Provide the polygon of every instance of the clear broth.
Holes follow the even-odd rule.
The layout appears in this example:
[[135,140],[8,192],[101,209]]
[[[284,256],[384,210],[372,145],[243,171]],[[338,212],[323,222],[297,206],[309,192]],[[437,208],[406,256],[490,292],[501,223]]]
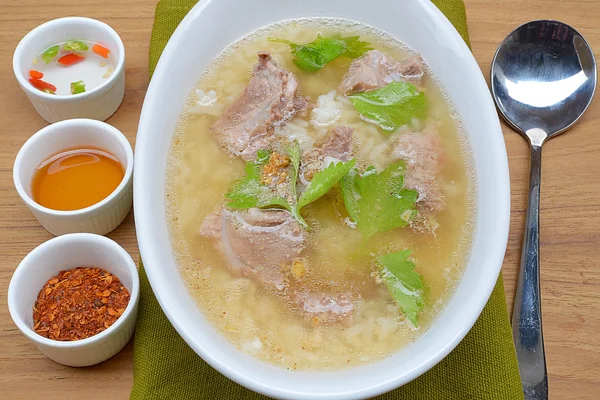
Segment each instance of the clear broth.
[[[311,228],[308,247],[302,255],[309,268],[308,282],[316,287],[349,288],[362,297],[351,325],[313,325],[291,310],[281,298],[268,292],[252,280],[233,275],[211,241],[199,235],[199,227],[206,216],[223,204],[224,194],[243,172],[244,161],[232,158],[220,148],[209,128],[220,114],[246,88],[258,51],[268,51],[281,66],[296,74],[301,84],[303,94],[315,102],[317,97],[336,89],[352,60],[341,57],[312,74],[302,72],[293,64],[289,46],[267,41],[268,37],[284,38],[299,43],[311,42],[319,34],[326,36],[337,32],[347,36],[359,35],[378,49],[400,61],[413,54],[405,45],[389,35],[365,25],[340,19],[315,18],[282,22],[263,28],[233,44],[214,60],[192,91],[172,144],[167,175],[167,207],[172,244],[186,285],[207,319],[234,345],[253,356],[290,369],[309,370],[342,369],[382,359],[415,340],[436,318],[461,276],[471,242],[474,190],[469,151],[455,115],[435,78],[427,71],[425,90],[429,99],[430,115],[428,123],[438,129],[447,157],[439,178],[446,186],[446,209],[437,215],[438,229],[433,233],[418,233],[409,228],[398,229],[379,235],[365,245],[359,232],[345,224],[339,214],[339,197],[333,192],[307,207],[307,215]],[[405,320],[387,291],[373,279],[373,256],[406,249],[411,249],[413,258],[429,289],[426,310],[420,315],[420,328],[415,328]],[[354,127],[358,141],[357,158],[361,163],[384,167],[389,138],[379,128],[359,119],[351,105],[338,93],[335,98],[343,105],[342,117],[335,124]],[[326,136],[328,128],[311,126],[309,117],[297,117],[277,133],[291,136],[297,131],[306,131],[317,142]],[[216,91],[216,104],[202,107],[196,104],[195,89]]]

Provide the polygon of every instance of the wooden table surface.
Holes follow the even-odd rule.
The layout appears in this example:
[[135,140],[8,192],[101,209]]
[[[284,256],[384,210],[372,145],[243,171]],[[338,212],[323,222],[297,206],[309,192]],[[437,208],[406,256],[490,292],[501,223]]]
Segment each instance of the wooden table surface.
[[[148,48],[156,1],[146,0],[99,1],[95,0],[19,1],[0,0],[0,337],[0,397],[7,399],[127,399],[132,383],[131,343],[113,359],[95,367],[78,369],[60,366],[47,359],[17,330],[8,313],[6,292],[12,273],[20,261],[30,250],[51,237],[37,222],[18,197],[12,182],[12,167],[16,153],[29,136],[46,125],[32,107],[14,79],[12,68],[12,54],[20,38],[43,21],[74,14],[104,20],[117,30],[125,43],[127,55],[127,78],[125,100],[116,115],[107,121],[123,131],[134,145],[138,119],[148,82]],[[545,338],[551,399],[600,399],[600,199],[600,99],[596,99],[582,120],[568,133],[548,143],[544,152],[541,216],[541,274]],[[600,45],[600,0],[466,0],[473,51],[487,78],[494,50],[506,34],[522,23],[536,19],[557,19],[572,25],[584,35],[599,57]],[[516,133],[504,125],[505,138],[510,162],[512,193],[511,231],[503,269],[508,303],[511,310],[518,267],[525,214],[529,155],[527,143]],[[136,240],[132,214],[122,226],[109,236],[121,244],[137,259]]]

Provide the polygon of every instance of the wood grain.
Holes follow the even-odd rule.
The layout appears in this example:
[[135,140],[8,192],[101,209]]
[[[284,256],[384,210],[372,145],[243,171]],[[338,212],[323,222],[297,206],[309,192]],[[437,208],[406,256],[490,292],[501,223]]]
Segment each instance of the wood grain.
[[[117,30],[125,43],[127,55],[127,79],[125,100],[119,111],[108,121],[124,132],[134,145],[138,118],[148,81],[148,48],[155,2],[144,0],[99,1],[95,0],[58,0],[53,2],[0,0],[0,121],[0,318],[0,385],[3,399],[127,399],[132,383],[131,344],[116,357],[96,367],[81,369],[62,367],[45,358],[16,328],[9,316],[6,301],[6,292],[11,275],[21,259],[33,248],[52,236],[42,229],[20,200],[13,186],[11,173],[15,155],[28,137],[46,124],[36,113],[14,79],[12,71],[12,54],[20,38],[42,22],[66,15],[82,15],[105,21]],[[579,124],[566,134],[548,143],[544,152],[541,215],[541,250],[543,313],[551,399],[597,399],[600,392],[600,240],[600,166],[598,159],[600,148],[600,103],[595,101]],[[504,36],[521,23],[535,19],[559,19],[576,27],[596,50],[600,49],[600,30],[597,19],[600,14],[600,2],[596,0],[561,1],[555,0],[466,0],[473,51],[486,77],[494,51]],[[526,141],[504,125],[505,139],[510,161],[512,192],[511,230],[504,265],[507,300],[511,308],[516,282],[525,214],[529,155]],[[136,240],[132,215],[111,235],[137,259]]]

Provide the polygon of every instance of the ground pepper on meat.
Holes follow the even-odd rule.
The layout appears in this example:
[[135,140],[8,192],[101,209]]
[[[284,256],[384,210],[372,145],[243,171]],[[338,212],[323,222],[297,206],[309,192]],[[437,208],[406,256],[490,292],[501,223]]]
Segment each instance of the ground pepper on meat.
[[262,175],[262,183],[265,185],[277,185],[281,184],[285,182],[289,175],[287,169],[290,164],[290,159],[288,156],[275,152],[274,151],[271,155],[267,164],[263,166]]
[[96,335],[111,326],[122,315],[130,300],[130,294],[117,277],[99,268],[79,267],[75,269],[63,271],[48,281],[39,292],[33,311],[34,331],[40,335],[53,340],[64,341],[80,340]]

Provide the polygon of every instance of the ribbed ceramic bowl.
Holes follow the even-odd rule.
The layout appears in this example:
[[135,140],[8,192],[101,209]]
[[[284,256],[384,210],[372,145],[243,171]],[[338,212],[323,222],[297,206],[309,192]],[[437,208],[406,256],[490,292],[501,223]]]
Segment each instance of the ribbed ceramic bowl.
[[[15,50],[13,58],[13,71],[19,84],[40,116],[50,123],[75,118],[89,118],[104,121],[114,114],[121,104],[124,97],[125,85],[125,51],[123,43],[118,34],[108,25],[95,19],[80,17],[66,17],[49,21],[35,28],[22,39]],[[42,51],[52,45],[74,39],[82,39],[100,43],[110,49],[116,60],[115,70],[104,84],[77,96],[62,96],[45,93],[33,87],[28,81],[32,60]]]
[[[196,353],[224,375],[251,389],[276,398],[295,399],[331,399],[346,400],[372,397],[407,383],[430,369],[455,347],[472,327],[490,296],[499,274],[506,246],[509,223],[509,178],[506,152],[498,117],[486,83],[474,58],[457,31],[429,0],[315,0],[293,1],[269,0],[202,0],[185,18],[171,38],[160,59],[145,99],[137,137],[134,193],[136,225],[140,249],[151,284],[161,306],[175,328]],[[200,311],[181,280],[170,243],[165,214],[165,171],[171,139],[186,98],[204,69],[226,46],[242,36],[264,25],[286,19],[312,16],[343,17],[372,25],[393,35],[420,53],[440,80],[462,121],[472,151],[477,190],[475,229],[471,252],[462,279],[437,320],[415,342],[391,356],[373,364],[348,370],[319,373],[291,371],[261,362],[239,351],[216,332]]]
[[[75,119],[63,121],[47,126],[30,137],[21,148],[15,160],[13,171],[13,177],[15,188],[23,201],[46,230],[55,235],[82,232],[104,235],[118,227],[125,218],[131,209],[133,200],[133,151],[126,137],[117,129],[106,123],[89,119]],[[60,152],[76,148],[92,148],[107,151],[119,160],[125,171],[123,180],[109,196],[97,203],[82,209],[70,211],[53,210],[39,204],[32,197],[32,181],[36,171],[42,163]]]
[[[58,363],[69,366],[80,367],[93,365],[105,361],[119,352],[131,338],[135,328],[139,296],[139,280],[136,266],[129,254],[114,241],[99,235],[81,233],[65,235],[47,241],[30,252],[22,261],[13,275],[8,290],[8,305],[12,319],[23,334],[30,340],[48,357]],[[121,317],[111,326],[97,335],[79,341],[56,341],[38,335],[33,329],[33,308],[39,292],[46,282],[62,270],[73,269],[80,266],[101,268],[118,277],[121,282],[130,292],[130,301]]]

